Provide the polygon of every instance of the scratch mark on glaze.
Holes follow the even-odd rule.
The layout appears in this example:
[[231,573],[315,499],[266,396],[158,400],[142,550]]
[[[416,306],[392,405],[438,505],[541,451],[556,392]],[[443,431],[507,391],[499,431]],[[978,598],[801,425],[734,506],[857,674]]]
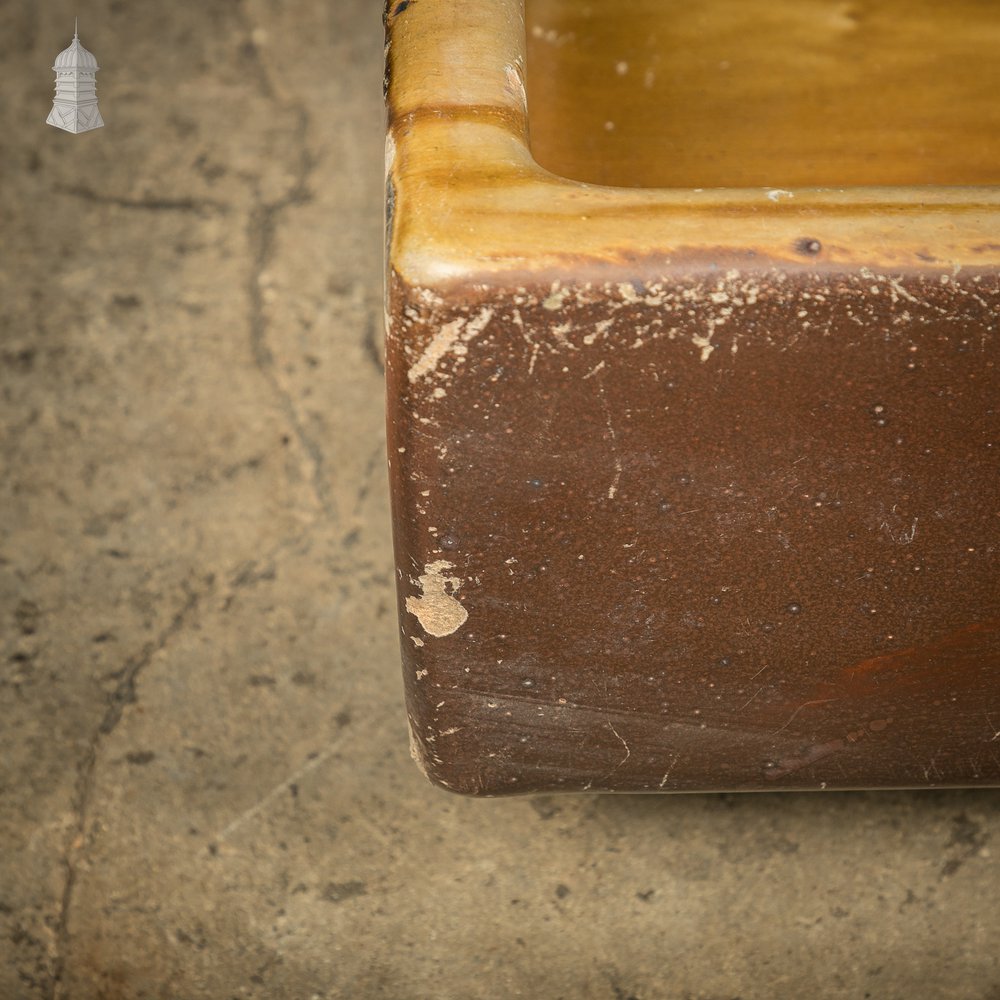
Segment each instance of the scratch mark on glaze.
[[526,111],[527,107],[527,99],[525,86],[522,71],[520,65],[509,64],[505,66],[506,89],[509,95],[515,100],[522,111]]
[[869,736],[884,731],[892,722],[892,718],[883,718],[864,723],[857,729],[840,738],[813,745],[801,752],[797,756],[783,759],[767,769],[766,776],[770,781],[810,766],[835,753],[845,750]]
[[765,689],[766,685],[763,685],[741,706],[740,711],[741,711],[747,708]]
[[680,755],[675,755],[668,768],[661,780],[658,787],[662,790],[668,782],[669,778],[679,759]]
[[798,706],[786,722],[777,730],[770,735],[776,736],[788,728],[801,711],[809,706],[827,703],[837,699],[832,698],[826,698],[822,699],[816,699],[808,701]]
[[994,731],[990,742],[996,742],[1000,737],[1000,731],[988,714],[984,713],[984,717],[986,720],[990,729]]
[[457,577],[446,576],[445,571],[453,568],[453,564],[445,560],[438,560],[426,566],[418,582],[422,592],[419,597],[407,597],[405,604],[406,610],[417,618],[423,630],[434,637],[445,637],[457,631],[468,620],[468,612],[453,595],[460,588],[461,582]]
[[615,766],[613,773],[621,768],[631,756],[631,751],[629,745],[625,740],[618,732],[612,723],[609,720],[606,724],[611,731],[624,747],[626,752],[624,758]]
[[607,498],[612,501],[617,493],[623,471],[623,467],[618,449],[617,436],[611,419],[611,415],[605,395],[603,383],[599,377],[598,382],[598,392],[608,429],[615,470],[615,475],[607,493]]
[[794,772],[810,766],[831,755],[846,748],[848,743],[842,739],[837,739],[810,747],[798,757],[787,758],[768,768],[765,772],[765,777],[769,780],[775,780]]
[[904,529],[894,532],[888,521],[883,521],[879,527],[886,532],[891,540],[896,543],[902,545],[906,545],[911,544],[914,540],[917,532],[918,518],[914,517],[910,529]]

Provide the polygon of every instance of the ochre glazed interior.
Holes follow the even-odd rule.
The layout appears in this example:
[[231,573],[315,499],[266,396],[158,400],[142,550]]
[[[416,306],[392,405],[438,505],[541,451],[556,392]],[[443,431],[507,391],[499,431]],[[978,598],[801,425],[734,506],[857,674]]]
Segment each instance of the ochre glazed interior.
[[574,180],[628,187],[816,187],[1000,184],[1000,0],[588,0],[526,0],[528,110],[532,153],[543,168]]

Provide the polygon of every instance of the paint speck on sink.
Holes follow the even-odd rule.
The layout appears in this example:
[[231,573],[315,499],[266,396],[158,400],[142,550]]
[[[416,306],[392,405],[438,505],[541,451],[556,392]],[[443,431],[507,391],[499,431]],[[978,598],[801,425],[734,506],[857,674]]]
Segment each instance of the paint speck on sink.
[[419,596],[406,598],[406,611],[415,616],[426,633],[439,638],[453,634],[467,621],[468,613],[454,595],[461,587],[461,580],[457,577],[446,575],[446,571],[455,568],[450,561],[438,560],[426,566],[418,581],[422,592]]

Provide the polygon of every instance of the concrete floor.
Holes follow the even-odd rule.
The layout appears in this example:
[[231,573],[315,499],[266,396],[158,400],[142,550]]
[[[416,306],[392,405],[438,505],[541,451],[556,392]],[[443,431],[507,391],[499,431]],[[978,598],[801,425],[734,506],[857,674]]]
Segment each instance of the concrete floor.
[[[6,99],[0,105],[0,356],[0,998],[607,998],[1000,998],[1000,930],[994,836],[1000,829],[1000,797],[991,792],[462,800],[429,787],[409,760],[394,621],[379,352],[382,155],[380,7],[375,0],[138,3],[7,0],[0,7],[0,53]],[[67,43],[78,12],[82,41],[98,55],[103,131],[75,137],[43,125],[52,95],[51,59]]]

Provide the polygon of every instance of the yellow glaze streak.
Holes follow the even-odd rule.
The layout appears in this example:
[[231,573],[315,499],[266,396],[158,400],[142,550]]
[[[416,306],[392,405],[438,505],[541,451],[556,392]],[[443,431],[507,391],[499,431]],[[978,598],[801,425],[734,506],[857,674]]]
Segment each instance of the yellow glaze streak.
[[[429,285],[558,273],[583,273],[589,269],[638,269],[649,258],[660,272],[696,270],[723,264],[849,269],[865,266],[899,272],[917,269],[995,268],[1000,265],[1000,185],[892,184],[826,187],[813,185],[775,187],[741,186],[739,171],[729,172],[737,186],[713,188],[707,182],[689,187],[595,186],[540,167],[529,145],[523,69],[528,35],[521,0],[490,0],[457,4],[447,0],[411,0],[388,9],[389,124],[387,163],[393,209],[388,263],[407,283]],[[553,117],[545,88],[528,73],[527,104],[532,107],[536,85],[540,109],[530,117],[532,128],[546,132],[535,141],[538,152],[566,173],[587,174],[589,160],[577,150],[578,129],[594,111],[582,93],[578,112]],[[625,172],[627,157],[619,146],[616,180],[646,184],[652,171],[637,136],[634,177]],[[832,143],[830,156],[842,152],[844,178],[862,177],[857,149]],[[698,149],[713,132],[711,121],[690,122],[692,165],[698,161]],[[965,0],[941,8],[943,19],[951,9],[993,17],[993,2]],[[795,248],[805,239],[818,241],[823,250],[806,262]],[[789,162],[777,140],[773,150],[776,176]],[[555,0],[534,0],[530,13],[564,7]],[[734,140],[723,122],[716,130],[721,148]],[[626,115],[642,115],[635,87],[621,91],[637,99]],[[616,67],[618,51],[608,44],[615,77],[628,77]],[[856,5],[806,3],[810,9],[850,8]],[[663,4],[659,24],[681,5]],[[769,150],[762,144],[754,170],[764,165]],[[982,73],[997,78],[996,59]],[[763,0],[746,0],[745,7],[767,7]],[[887,2],[883,6],[904,15],[900,4]],[[847,116],[852,103],[846,99],[840,114]],[[593,2],[583,8],[602,9],[605,4]],[[812,132],[826,142],[821,125]],[[552,80],[562,71],[555,59]],[[531,44],[555,45],[541,37]]]

